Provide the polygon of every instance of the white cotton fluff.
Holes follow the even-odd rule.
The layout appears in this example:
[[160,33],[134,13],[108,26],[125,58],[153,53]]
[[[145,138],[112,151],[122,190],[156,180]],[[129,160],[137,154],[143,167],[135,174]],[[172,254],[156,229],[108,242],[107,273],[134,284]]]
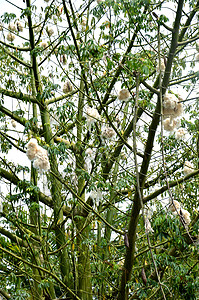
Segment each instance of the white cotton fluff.
[[11,124],[13,128],[16,128],[17,124],[15,120],[11,119]]
[[63,87],[63,91],[64,93],[68,93],[72,91],[73,89],[72,84],[68,81],[64,83]]
[[48,45],[46,41],[42,41],[44,42],[41,42],[40,46],[44,49],[47,48]]
[[10,23],[8,26],[8,29],[12,31],[16,31],[16,29],[17,29],[15,24],[14,23]]
[[23,27],[21,23],[22,22],[17,21],[16,24],[18,32],[23,32]]
[[128,101],[128,100],[130,96],[130,91],[129,93],[128,89],[123,89],[119,91],[118,95],[118,99],[122,101]]
[[178,201],[174,200],[173,199],[173,204],[172,202],[169,208],[169,209],[171,212],[175,212],[179,210],[180,210],[181,206],[181,205]]
[[86,148],[85,154],[91,156],[92,156],[93,152],[94,151],[90,148],[88,148],[87,150]]
[[183,111],[183,104],[180,102],[178,101],[182,101],[182,99],[179,95],[178,99],[174,94],[170,94],[166,93],[164,96],[163,100],[163,117],[166,118],[170,117],[175,118],[176,118],[182,115]]
[[115,132],[113,128],[109,127],[106,127],[102,132],[102,137],[106,139],[110,139],[115,136]]
[[7,34],[7,39],[9,42],[13,42],[15,38],[15,35],[10,32]]
[[160,70],[162,73],[165,71],[165,65],[164,60],[162,57],[160,60],[160,67],[159,64],[159,60],[157,63],[156,71],[159,73]]
[[186,130],[183,128],[179,128],[175,133],[176,140],[177,138],[179,140],[184,138],[186,134]]
[[167,131],[171,131],[170,132],[174,130],[178,125],[179,124],[178,120],[173,119],[171,118],[167,118],[167,119],[163,121],[163,125],[165,130]]
[[188,161],[185,161],[183,171],[185,175],[187,175],[193,172],[194,171],[194,167],[192,163]]
[[145,221],[145,230],[147,234],[151,232],[152,234],[154,231],[151,226],[151,224],[148,218],[146,218]]
[[33,164],[33,167],[37,168],[42,174],[42,171],[48,171],[50,168],[50,163],[49,163],[47,150],[43,148],[40,146],[38,146],[37,150]]
[[29,160],[30,159],[31,161],[35,159],[36,151],[37,153],[38,144],[36,139],[35,138],[31,138],[28,143],[27,145],[27,149],[26,154]]
[[90,107],[88,107],[87,110],[86,114],[87,116],[87,122],[89,129],[91,125],[92,124],[96,122],[96,121],[101,119],[101,118],[97,110],[97,109]]
[[53,28],[47,28],[46,30],[49,37],[51,37],[54,33],[54,32]]
[[47,150],[38,145],[37,141],[35,138],[31,138],[27,145],[27,150],[26,154],[28,158],[32,161],[33,161],[33,167],[39,169],[39,170],[42,174],[42,171],[48,171],[50,168],[50,164],[49,162]]
[[183,218],[187,226],[188,225],[191,223],[190,213],[186,210],[182,208],[181,210],[180,208],[179,214],[182,215]]

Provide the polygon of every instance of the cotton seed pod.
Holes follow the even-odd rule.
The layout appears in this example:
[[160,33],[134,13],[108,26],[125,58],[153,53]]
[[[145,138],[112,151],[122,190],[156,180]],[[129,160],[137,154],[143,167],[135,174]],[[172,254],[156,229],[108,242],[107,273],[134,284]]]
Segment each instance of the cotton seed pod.
[[87,109],[87,122],[89,127],[91,127],[89,126],[98,120],[102,119],[101,118],[97,110],[97,109],[89,107]]
[[23,27],[21,23],[22,22],[17,21],[16,24],[18,32],[23,32]]
[[128,101],[129,97],[130,97],[130,93],[129,93],[128,89],[123,89],[121,90],[120,90],[118,95],[118,99],[122,101]]
[[172,131],[177,127],[178,123],[178,121],[174,119],[168,118],[167,119],[163,121],[163,125],[165,130],[168,131]]
[[3,31],[3,26],[4,25],[0,24],[0,31]]
[[45,0],[43,1],[48,3],[49,1],[50,0]]
[[46,30],[49,37],[51,37],[54,33],[54,32],[53,28],[47,28]]
[[12,127],[15,128],[16,128],[17,124],[15,120],[12,119],[11,122]]
[[175,135],[176,139],[178,139],[179,140],[184,138],[186,134],[186,132],[184,128],[180,128],[176,131]]
[[86,148],[85,154],[91,156],[92,156],[93,152],[94,151],[90,148],[88,148],[87,150]]
[[44,49],[47,48],[48,45],[46,41],[42,41],[44,42],[41,42],[40,46]]
[[15,35],[10,32],[7,34],[7,39],[9,42],[13,42],[15,38]]
[[102,133],[102,137],[106,139],[111,139],[115,134],[115,133],[114,129],[110,127],[106,127],[103,131]]
[[190,213],[186,210],[182,208],[181,207],[179,214],[180,212],[180,214],[183,218],[187,226],[188,225],[191,223]]
[[26,154],[29,160],[30,159],[31,161],[34,160],[38,149],[38,144],[36,139],[35,138],[31,138],[28,143],[27,145],[27,149]]
[[14,23],[10,23],[8,26],[8,29],[12,31],[16,31],[17,29],[16,25]]
[[178,201],[174,200],[173,199],[173,204],[172,202],[169,208],[170,211],[172,212],[176,212],[177,209],[178,211],[181,207],[180,203]]
[[191,173],[195,170],[193,164],[191,162],[187,161],[185,161],[183,171],[185,175],[187,175]]
[[63,91],[64,93],[68,93],[72,91],[73,89],[72,84],[68,81],[64,83],[63,87]]

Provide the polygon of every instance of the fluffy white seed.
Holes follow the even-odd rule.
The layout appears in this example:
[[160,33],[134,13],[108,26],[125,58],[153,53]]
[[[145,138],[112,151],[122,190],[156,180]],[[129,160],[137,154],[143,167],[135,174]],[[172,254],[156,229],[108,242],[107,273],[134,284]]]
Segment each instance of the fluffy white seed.
[[181,207],[181,205],[178,201],[174,200],[173,199],[173,204],[170,205],[169,210],[172,212],[176,212],[176,209],[178,211]]
[[12,127],[15,128],[16,128],[17,124],[15,120],[12,119],[11,122]]
[[87,109],[87,114],[86,112],[87,116],[87,123],[90,128],[91,125],[92,124],[101,118],[97,110],[97,109],[89,107]]
[[41,42],[40,46],[44,49],[47,48],[48,45],[46,41],[42,41],[44,42]]
[[68,93],[72,91],[73,89],[72,84],[68,81],[64,83],[63,87],[63,91],[64,93]]
[[184,128],[180,128],[176,131],[175,135],[176,139],[178,139],[179,140],[184,138],[186,134],[186,132]]
[[185,175],[187,175],[191,173],[195,170],[193,164],[191,162],[187,161],[185,161],[183,171]]
[[128,101],[128,100],[130,96],[130,91],[129,93],[128,89],[123,89],[121,90],[120,90],[118,95],[118,99],[122,101]]
[[7,34],[7,39],[9,42],[13,42],[15,38],[15,35],[10,32]]
[[49,37],[51,37],[54,33],[54,32],[53,28],[47,28],[46,30]]
[[16,24],[18,32],[23,32],[23,27],[21,23],[22,22],[17,21]]
[[147,234],[151,232],[152,234],[154,231],[151,226],[151,224],[148,218],[146,218],[145,221],[145,230]]
[[110,138],[114,137],[115,133],[114,129],[110,127],[106,127],[103,131],[102,133],[102,137],[106,139],[112,139]]
[[17,29],[16,25],[14,23],[10,23],[8,26],[8,29],[12,31],[16,31]]

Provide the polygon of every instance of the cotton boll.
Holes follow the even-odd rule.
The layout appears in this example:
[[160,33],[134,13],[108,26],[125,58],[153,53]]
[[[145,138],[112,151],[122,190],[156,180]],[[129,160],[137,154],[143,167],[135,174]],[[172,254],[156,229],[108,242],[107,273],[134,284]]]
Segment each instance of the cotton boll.
[[102,137],[106,139],[110,139],[115,136],[115,132],[113,128],[109,127],[107,127],[103,130],[102,135]]
[[36,149],[35,149],[29,148],[31,149],[27,149],[26,154],[29,160],[31,160],[31,161],[35,159],[36,151]]
[[172,212],[176,212],[176,209],[178,211],[181,207],[181,205],[178,201],[174,200],[173,199],[173,203],[170,205],[169,210]]
[[183,104],[179,102],[174,110],[174,117],[178,117],[182,115],[184,110],[183,109]]
[[179,140],[184,138],[186,134],[186,132],[184,128],[180,128],[176,131],[175,135],[176,139],[178,139]]
[[88,148],[85,152],[86,155],[92,156],[93,152],[94,151],[90,148]]
[[123,89],[121,90],[120,90],[118,95],[118,99],[122,101],[128,101],[128,100],[130,96],[130,91],[129,93],[128,89]]
[[163,125],[165,130],[168,131],[172,131],[176,128],[178,123],[177,120],[174,120],[170,118],[167,118],[167,119],[163,121]]
[[101,118],[97,110],[97,109],[89,107],[87,109],[87,123],[89,128],[91,125],[92,124],[98,120],[102,119]]
[[44,171],[48,171],[50,168],[50,163],[49,163],[47,150],[43,148],[40,146],[38,146],[37,149],[35,156],[35,159],[33,163],[33,167],[39,169],[40,172]]
[[23,32],[23,27],[21,23],[22,22],[17,21],[16,24],[18,32]]
[[160,70],[162,73],[165,71],[165,65],[164,60],[162,57],[160,60],[160,67],[159,64],[159,60],[157,63],[156,71],[159,73]]
[[192,222],[191,221],[190,214],[187,210],[183,209],[180,210],[180,216],[181,214],[187,226],[188,225]]
[[15,128],[16,128],[17,124],[15,120],[12,119],[11,122],[12,127]]
[[34,160],[38,149],[38,144],[36,139],[35,138],[31,138],[27,145],[27,149],[26,154],[29,160],[32,160],[30,161]]
[[36,139],[35,138],[31,138],[28,143],[27,146],[28,149],[33,148],[33,149],[37,149],[38,147],[38,143]]
[[188,161],[185,161],[183,171],[185,175],[187,175],[193,172],[194,171],[194,167],[192,163]]
[[68,81],[64,83],[63,87],[63,91],[64,93],[68,93],[72,91],[73,89],[72,84]]
[[44,49],[47,48],[48,45],[46,41],[42,41],[44,42],[41,42],[40,46]]
[[8,26],[8,29],[12,31],[16,31],[17,29],[15,24],[14,23],[10,23]]
[[15,38],[15,35],[9,32],[7,35],[7,39],[9,42],[13,42]]
[[53,28],[47,28],[46,30],[49,37],[51,37],[54,33],[54,32]]
[[148,218],[146,218],[145,221],[145,230],[147,234],[151,232],[152,234],[154,231],[151,226],[151,224]]

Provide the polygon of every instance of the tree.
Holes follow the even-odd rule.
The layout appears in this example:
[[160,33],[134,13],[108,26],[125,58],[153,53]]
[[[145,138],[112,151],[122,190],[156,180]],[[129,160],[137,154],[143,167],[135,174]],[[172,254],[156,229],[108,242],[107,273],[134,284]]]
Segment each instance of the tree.
[[198,58],[198,15],[199,1],[161,1],[144,0],[126,1],[110,0],[77,2],[69,0],[35,1],[26,0],[16,4],[12,1],[4,0],[5,4],[9,3],[8,10],[1,15],[0,64],[1,79],[0,130],[1,225],[0,264],[1,283],[0,294],[6,299],[79,299],[83,300],[98,299],[171,299],[197,299],[199,283],[197,278],[198,266],[198,161],[199,157],[197,84],[198,80],[197,62]]

